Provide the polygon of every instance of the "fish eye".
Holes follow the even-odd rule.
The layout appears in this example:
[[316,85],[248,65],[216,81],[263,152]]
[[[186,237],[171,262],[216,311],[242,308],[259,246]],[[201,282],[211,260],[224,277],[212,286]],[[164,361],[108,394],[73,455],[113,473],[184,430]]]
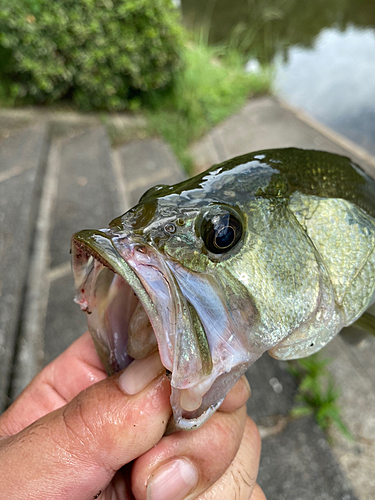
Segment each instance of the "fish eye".
[[203,219],[201,227],[201,234],[206,247],[211,252],[217,254],[221,254],[226,252],[233,248],[239,241],[242,235],[242,224],[235,215],[229,212],[220,212],[222,213],[207,215]]

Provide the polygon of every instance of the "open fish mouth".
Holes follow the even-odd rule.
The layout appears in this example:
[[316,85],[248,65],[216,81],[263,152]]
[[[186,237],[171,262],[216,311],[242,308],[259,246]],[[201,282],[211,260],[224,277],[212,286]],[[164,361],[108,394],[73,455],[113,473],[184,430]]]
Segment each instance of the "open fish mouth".
[[250,352],[237,344],[231,319],[214,281],[210,276],[194,274],[186,270],[177,262],[166,260],[153,248],[146,244],[134,241],[130,236],[113,233],[111,229],[98,230],[84,230],[75,234],[72,239],[73,270],[77,294],[75,300],[87,314],[89,329],[100,357],[108,373],[112,374],[124,368],[134,359],[144,358],[159,348],[161,360],[170,377],[172,389],[171,401],[176,428],[189,430],[201,426],[221,404],[226,394],[249,365],[261,355],[261,351]]

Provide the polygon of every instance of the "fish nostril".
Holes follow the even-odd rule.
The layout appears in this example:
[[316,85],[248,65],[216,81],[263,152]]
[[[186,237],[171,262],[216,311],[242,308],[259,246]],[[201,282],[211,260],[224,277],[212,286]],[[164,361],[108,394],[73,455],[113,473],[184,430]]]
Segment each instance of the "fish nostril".
[[166,223],[164,227],[164,231],[167,233],[172,234],[176,232],[176,228],[175,224],[171,223]]

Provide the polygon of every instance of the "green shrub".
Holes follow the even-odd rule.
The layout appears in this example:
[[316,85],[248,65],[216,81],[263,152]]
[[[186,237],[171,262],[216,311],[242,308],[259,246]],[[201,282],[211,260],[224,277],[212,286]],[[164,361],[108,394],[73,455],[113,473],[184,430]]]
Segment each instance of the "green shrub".
[[12,0],[0,0],[0,97],[6,95],[15,102],[50,103],[63,99],[69,99],[84,109],[124,109],[139,101],[144,92],[164,87],[171,81],[174,71],[179,67],[179,50],[182,43],[182,29],[179,23],[177,13],[170,0]]

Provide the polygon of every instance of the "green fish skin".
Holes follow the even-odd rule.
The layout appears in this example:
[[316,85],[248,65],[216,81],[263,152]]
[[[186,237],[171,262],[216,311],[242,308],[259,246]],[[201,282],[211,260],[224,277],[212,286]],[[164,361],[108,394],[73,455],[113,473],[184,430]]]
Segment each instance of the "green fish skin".
[[113,220],[106,229],[80,231],[72,237],[73,268],[77,292],[76,300],[88,314],[88,323],[98,351],[109,373],[122,369],[134,358],[145,357],[158,347],[162,362],[170,374],[172,389],[171,401],[176,426],[181,429],[193,429],[201,425],[220,405],[226,394],[246,369],[266,351],[273,357],[284,360],[307,356],[321,349],[344,327],[356,321],[375,300],[375,182],[348,158],[320,151],[287,148],[254,152],[228,160],[188,180],[172,186],[156,186],[145,193],[138,204],[123,215]]

